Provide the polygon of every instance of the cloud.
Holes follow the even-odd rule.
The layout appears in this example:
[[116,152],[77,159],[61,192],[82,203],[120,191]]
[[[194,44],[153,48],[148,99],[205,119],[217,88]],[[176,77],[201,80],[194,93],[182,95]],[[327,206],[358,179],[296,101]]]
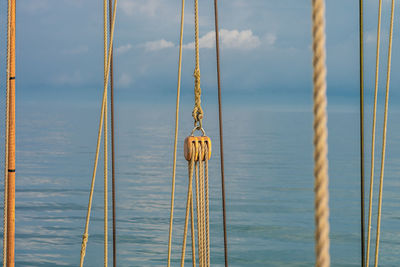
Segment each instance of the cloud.
[[270,34],[268,34],[264,37],[264,41],[267,45],[272,46],[276,43],[277,38],[276,34],[268,33]]
[[160,6],[160,0],[121,0],[120,7],[120,8],[125,15],[132,16],[136,14],[142,14],[153,17],[156,13]]
[[152,51],[159,50],[167,48],[174,47],[174,43],[169,41],[164,40],[166,39],[162,39],[160,40],[147,42],[143,45],[147,51]]
[[121,87],[125,88],[131,85],[133,81],[132,77],[128,74],[126,73],[122,73],[118,80],[118,85]]
[[[220,32],[221,46],[224,48],[228,48],[246,50],[250,50],[256,48],[262,44],[259,37],[253,34],[252,30],[242,30],[244,31],[222,29]],[[215,45],[215,31],[210,31],[199,39],[199,48],[213,48]],[[273,44],[277,38],[272,36],[266,39],[266,40],[269,45]],[[194,49],[194,42],[183,45],[185,49]]]
[[116,53],[119,54],[123,54],[129,51],[130,49],[131,51],[132,45],[130,44],[125,44],[127,45],[122,45],[117,48],[116,49]]

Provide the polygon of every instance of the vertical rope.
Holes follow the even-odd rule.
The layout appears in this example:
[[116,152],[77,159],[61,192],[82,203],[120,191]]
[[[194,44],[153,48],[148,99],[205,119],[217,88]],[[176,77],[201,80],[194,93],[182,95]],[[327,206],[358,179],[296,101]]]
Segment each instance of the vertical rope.
[[369,265],[370,257],[370,246],[372,218],[372,211],[373,193],[374,177],[375,155],[375,143],[376,123],[377,103],[378,93],[379,71],[380,49],[380,42],[381,22],[382,4],[382,0],[379,0],[378,15],[377,38],[376,58],[375,73],[375,83],[374,98],[373,115],[372,130],[371,153],[370,181],[369,201],[368,224],[367,240],[366,259],[366,267],[370,266]]
[[[104,267],[107,267],[108,263],[108,172],[108,155],[107,150],[108,144],[107,139],[108,141],[108,135],[107,131],[108,125],[108,111],[107,96],[105,100],[104,111],[104,169]],[[103,10],[104,30],[103,28],[104,34],[104,83],[108,82],[107,81],[107,64],[109,60],[107,56],[107,0],[103,0]],[[110,48],[111,51],[111,45]],[[110,64],[111,67],[111,61]]]
[[198,166],[198,162],[196,162],[195,165],[196,194],[196,201],[197,221],[197,226],[198,244],[199,264],[200,267],[203,267],[203,252],[202,247],[203,249],[202,243],[203,245],[201,230],[201,225],[200,210],[201,212],[200,203],[200,190]]
[[[188,163],[188,173],[189,177],[188,186],[187,201],[186,206],[185,221],[184,230],[183,241],[181,259],[181,267],[185,266],[184,265],[185,258],[186,246],[188,227],[189,215],[192,199],[192,193],[193,173],[194,157],[192,157],[190,161]],[[192,151],[196,150],[195,149],[195,147],[193,143],[192,145]]]
[[361,266],[364,267],[365,265],[365,192],[364,160],[364,73],[364,49],[363,45],[364,40],[363,35],[363,0],[359,0],[359,49],[360,53],[359,57],[360,63],[359,70],[360,68],[360,200],[361,204],[360,208],[361,212],[360,211],[361,245]]
[[[107,65],[107,69],[106,82],[104,83],[103,98],[101,108],[100,120],[99,124],[96,149],[94,165],[93,169],[91,185],[90,190],[88,207],[86,216],[86,220],[84,233],[82,238],[82,242],[80,256],[80,267],[84,266],[83,265],[86,252],[86,248],[88,240],[88,231],[92,204],[94,188],[96,174],[97,170],[98,160],[100,148],[101,136],[103,125],[105,109],[106,100],[110,69],[110,62],[108,59]],[[112,25],[110,35],[110,41],[108,53],[107,59],[111,58],[111,54],[112,50],[115,24],[116,12],[117,4],[118,0],[115,0],[113,8],[113,14]]]
[[[117,254],[116,243],[116,187],[115,182],[116,184],[115,177],[115,138],[114,115],[114,78],[113,67],[114,63],[113,52],[113,47],[109,47],[112,49],[110,60],[110,87],[111,117],[111,143],[112,153],[111,157],[112,167],[111,165],[112,171],[112,233],[113,239],[112,237],[113,249],[113,267],[117,266],[117,262],[116,258]],[[109,29],[111,33],[112,15],[112,0],[109,0],[108,5],[109,3],[109,16],[108,14],[109,22]]]
[[316,267],[326,267],[330,266],[329,243],[329,225],[328,184],[328,165],[327,152],[328,148],[327,141],[327,120],[326,107],[327,103],[326,94],[326,72],[325,39],[325,5],[324,0],[312,0],[313,36],[313,61],[314,73],[313,77],[314,87],[314,158],[315,164],[314,169],[315,183],[314,187],[315,195],[315,220],[316,228],[315,236],[316,242],[315,246],[316,258]]
[[3,222],[3,267],[5,267],[7,263],[7,222],[8,218],[7,213],[8,205],[7,201],[8,197],[8,155],[9,123],[9,109],[10,87],[10,82],[9,84],[10,76],[10,30],[11,8],[11,2],[12,1],[8,0],[7,15],[7,57],[6,62],[7,60],[6,83],[6,114],[5,123],[6,121],[5,130],[5,155],[4,178],[4,199]]
[[195,28],[195,68],[194,73],[195,83],[195,87],[194,91],[195,95],[195,105],[192,114],[193,117],[195,122],[195,126],[202,127],[203,111],[203,110],[201,106],[201,95],[200,78],[199,55],[199,29],[198,6],[198,0],[194,0],[194,6]]
[[205,223],[205,210],[204,203],[205,205],[204,194],[204,170],[203,159],[202,161],[204,154],[203,148],[200,144],[199,147],[199,171],[200,191],[200,215],[201,223],[200,228],[201,226],[202,244],[201,243],[203,252],[202,255],[203,266],[207,266],[206,256],[207,252],[206,248]]
[[214,0],[215,27],[216,41],[216,50],[217,70],[218,92],[218,99],[219,121],[219,126],[220,148],[220,167],[221,173],[222,201],[223,221],[224,243],[224,253],[225,267],[228,267],[228,260],[227,237],[226,221],[225,190],[225,184],[224,165],[223,132],[222,108],[221,85],[220,65],[219,40],[219,36],[218,13],[218,0]]
[[394,14],[395,2],[396,1],[392,0],[391,10],[390,31],[389,39],[388,58],[386,85],[385,103],[384,118],[383,132],[382,143],[381,166],[380,179],[379,190],[378,205],[377,228],[376,236],[375,257],[375,267],[379,266],[378,265],[379,247],[380,237],[381,213],[382,207],[383,183],[384,176],[385,158],[386,145],[387,127],[388,108],[389,96],[390,79],[391,69],[391,62],[392,48],[393,34]]
[[208,158],[209,152],[208,146],[209,145],[205,144],[205,171],[205,190],[206,210],[206,223],[205,221],[206,227],[206,240],[207,240],[206,244],[206,248],[207,254],[206,252],[207,266],[209,267],[210,265],[210,234],[209,223],[210,219],[209,204],[209,186],[208,167]]
[[173,156],[172,179],[171,199],[170,210],[170,216],[169,231],[168,246],[167,267],[170,267],[171,256],[172,234],[173,221],[174,209],[175,185],[176,170],[177,148],[178,137],[179,121],[179,115],[180,93],[181,80],[182,60],[183,37],[184,19],[184,14],[185,0],[182,0],[181,17],[180,35],[179,50],[178,71],[177,92],[176,101],[175,122],[175,126],[174,147]]
[[195,242],[195,235],[194,218],[194,214],[193,197],[193,188],[192,190],[191,197],[191,201],[190,205],[191,205],[190,209],[191,217],[191,233],[192,251],[192,266],[195,267],[196,267],[196,263]]

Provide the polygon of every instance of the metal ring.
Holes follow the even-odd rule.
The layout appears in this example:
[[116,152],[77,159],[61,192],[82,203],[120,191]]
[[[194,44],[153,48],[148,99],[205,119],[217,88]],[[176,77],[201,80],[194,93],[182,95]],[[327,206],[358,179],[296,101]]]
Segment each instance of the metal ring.
[[194,136],[194,132],[197,130],[201,131],[202,132],[202,136],[206,136],[205,130],[201,127],[201,128],[198,126],[196,126],[192,131],[190,136]]

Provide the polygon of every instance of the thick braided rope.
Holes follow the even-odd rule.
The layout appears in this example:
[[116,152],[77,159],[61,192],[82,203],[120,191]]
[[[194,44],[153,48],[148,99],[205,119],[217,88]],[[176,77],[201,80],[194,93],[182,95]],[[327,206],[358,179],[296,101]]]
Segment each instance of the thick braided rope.
[[207,250],[206,252],[206,247],[205,222],[205,209],[204,188],[204,166],[203,161],[204,151],[202,146],[200,144],[199,149],[199,167],[200,187],[200,205],[201,205],[200,209],[201,215],[200,213],[201,223],[202,243],[203,256],[202,260],[203,262],[203,266],[207,266],[206,256]]
[[7,213],[8,205],[8,200],[7,202],[8,196],[8,151],[9,129],[9,109],[10,87],[9,79],[10,77],[10,69],[9,71],[10,63],[10,30],[11,10],[11,0],[8,0],[7,21],[7,61],[6,84],[6,116],[5,123],[6,121],[5,132],[5,155],[4,178],[4,200],[3,223],[3,267],[6,267],[7,261],[7,227],[8,211]]
[[195,234],[194,217],[194,212],[193,195],[193,188],[192,190],[191,201],[190,205],[191,205],[190,209],[191,217],[191,233],[192,251],[192,267],[196,267],[196,256],[195,249],[196,251],[195,244]]
[[392,0],[391,11],[390,33],[389,38],[388,58],[386,87],[385,102],[384,119],[382,143],[381,165],[380,180],[379,191],[378,204],[377,227],[376,235],[375,258],[375,267],[379,266],[378,265],[379,248],[380,236],[381,214],[382,208],[383,182],[384,178],[385,156],[386,147],[387,125],[388,109],[390,81],[391,67],[392,44],[393,40],[393,32],[394,16],[395,0]]
[[195,105],[193,110],[192,115],[195,121],[195,125],[198,121],[199,123],[201,128],[201,122],[203,118],[203,110],[201,106],[201,96],[200,77],[199,56],[199,29],[198,8],[198,0],[194,0],[195,16],[195,68],[194,72],[195,84],[194,95],[195,93]]
[[[184,231],[182,248],[181,261],[181,267],[185,266],[184,265],[186,248],[187,235],[188,229],[189,213],[191,208],[192,196],[193,170],[194,161],[195,159],[193,155],[191,159],[188,163],[188,174],[189,178],[188,185],[187,199],[185,216],[185,220]],[[196,150],[195,149],[195,147],[193,143],[192,145],[192,151]]]
[[[80,256],[80,267],[84,266],[83,265],[86,252],[86,248],[88,240],[88,231],[92,204],[94,188],[95,180],[97,169],[100,147],[101,137],[103,125],[107,92],[110,70],[110,65],[112,61],[108,60],[107,65],[107,71],[106,80],[104,84],[103,97],[101,108],[100,120],[99,125],[98,132],[96,149],[94,166],[93,169],[91,185],[90,190],[88,208],[86,218],[85,228],[84,233],[82,237],[81,251]],[[110,40],[107,59],[110,59],[112,51],[115,24],[116,12],[117,4],[118,0],[115,0],[113,8],[112,20],[112,24],[110,34]]]
[[208,144],[205,144],[205,191],[206,211],[206,237],[206,241],[207,239],[206,246],[206,252],[207,266],[209,267],[210,265],[210,234],[209,223],[210,219],[209,210],[209,184],[208,165],[208,159],[209,151]]
[[375,81],[374,100],[373,113],[372,130],[371,153],[371,157],[370,180],[369,202],[368,225],[367,241],[366,258],[366,267],[370,266],[369,265],[370,255],[370,246],[372,218],[373,189],[374,179],[375,155],[375,145],[376,121],[377,105],[378,91],[379,71],[380,49],[381,20],[382,0],[379,0],[378,16],[377,41],[376,53],[375,76]]
[[198,168],[198,162],[196,162],[195,165],[195,170],[196,190],[196,202],[197,222],[197,226],[198,244],[199,264],[200,267],[204,266],[203,265],[203,260],[202,262],[203,256],[203,249],[202,244],[203,244],[201,231],[201,227],[200,208],[200,190]]
[[178,70],[177,93],[176,101],[175,122],[174,148],[173,153],[172,179],[171,199],[170,208],[170,216],[169,229],[168,246],[167,267],[170,267],[171,256],[172,240],[173,217],[174,213],[175,188],[176,167],[177,155],[178,132],[179,120],[179,115],[180,93],[181,80],[182,58],[183,38],[184,18],[184,14],[185,0],[182,0],[181,20],[180,33],[179,51]]
[[325,42],[325,24],[324,19],[325,13],[324,0],[312,0],[313,38],[313,61],[314,73],[313,77],[314,87],[314,167],[315,184],[314,186],[315,196],[315,222],[316,226],[315,235],[315,242],[316,261],[315,266],[320,267],[326,267],[330,266],[329,244],[329,224],[328,185],[327,134],[327,120],[326,107],[327,103],[326,94],[326,75]]

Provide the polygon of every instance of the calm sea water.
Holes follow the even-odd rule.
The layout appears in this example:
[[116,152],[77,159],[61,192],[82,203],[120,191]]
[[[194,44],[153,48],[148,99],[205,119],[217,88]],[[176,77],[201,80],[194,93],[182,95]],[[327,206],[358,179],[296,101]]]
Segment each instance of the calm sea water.
[[[312,116],[310,107],[291,108],[283,107],[264,108],[250,107],[235,108],[226,106],[225,115],[226,182],[229,255],[230,266],[312,266],[314,259]],[[18,110],[17,139],[16,266],[78,266],[81,242],[85,219],[97,132],[99,106],[76,105],[71,109],[62,106],[47,108],[32,104]],[[166,261],[171,183],[174,110],[172,104],[152,111],[126,106],[117,109],[117,180],[118,266],[165,266]],[[333,266],[359,266],[360,246],[358,113],[353,108],[337,107],[330,110],[329,125],[331,253]],[[400,156],[400,140],[397,134],[400,116],[393,111],[390,115],[386,172],[384,189],[383,215],[380,266],[395,266],[399,264],[398,254],[400,247],[400,196],[399,192]],[[213,139],[214,153],[210,164],[211,216],[212,266],[223,266],[223,235],[221,213],[221,195],[219,170],[218,132],[215,107],[208,107],[205,127],[209,136]],[[181,152],[183,140],[191,129],[190,107],[182,107],[181,120],[173,240],[173,267],[178,265],[182,238],[187,179],[186,163]],[[102,164],[100,164],[96,183],[85,266],[103,266],[103,187]],[[378,137],[377,151],[379,155],[381,142]]]

